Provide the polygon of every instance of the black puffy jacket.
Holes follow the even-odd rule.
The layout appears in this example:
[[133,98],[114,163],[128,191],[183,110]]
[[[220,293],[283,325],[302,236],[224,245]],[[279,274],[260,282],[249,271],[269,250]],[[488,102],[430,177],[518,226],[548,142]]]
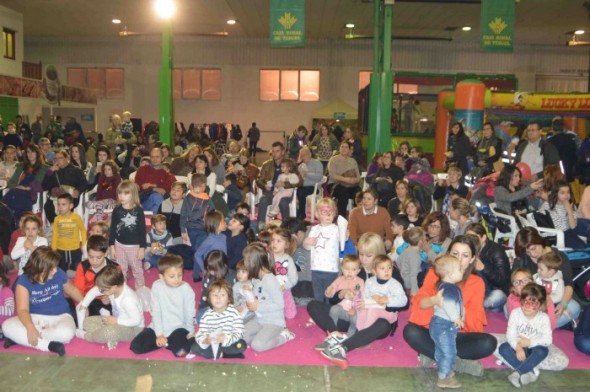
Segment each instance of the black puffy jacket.
[[509,260],[502,246],[488,239],[480,254],[480,258],[484,265],[484,269],[481,273],[487,282],[495,289],[499,289],[508,294],[510,286],[510,275],[511,273]]

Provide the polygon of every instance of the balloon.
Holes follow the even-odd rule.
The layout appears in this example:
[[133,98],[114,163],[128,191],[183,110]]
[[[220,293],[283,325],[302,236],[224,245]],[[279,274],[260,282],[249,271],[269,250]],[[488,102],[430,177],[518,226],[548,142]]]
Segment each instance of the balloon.
[[527,180],[531,179],[532,175],[531,170],[529,165],[523,162],[520,162],[516,164],[516,167],[520,170],[521,174],[521,179],[526,180]]

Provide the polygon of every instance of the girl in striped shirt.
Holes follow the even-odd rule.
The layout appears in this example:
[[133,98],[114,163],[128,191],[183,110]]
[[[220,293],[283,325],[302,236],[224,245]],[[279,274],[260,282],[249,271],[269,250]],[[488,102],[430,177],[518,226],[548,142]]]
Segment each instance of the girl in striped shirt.
[[232,288],[226,280],[218,280],[210,285],[207,298],[210,306],[201,319],[199,326],[199,330],[195,336],[195,342],[192,346],[191,353],[210,359],[227,358],[244,358],[243,353],[247,347],[247,343],[243,340],[244,328],[243,320],[240,315],[233,305]]

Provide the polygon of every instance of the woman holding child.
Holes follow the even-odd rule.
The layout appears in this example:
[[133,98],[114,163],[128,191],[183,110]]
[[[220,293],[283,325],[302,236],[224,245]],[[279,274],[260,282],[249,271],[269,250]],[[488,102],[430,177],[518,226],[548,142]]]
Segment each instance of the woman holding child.
[[534,227],[525,227],[517,235],[515,241],[515,250],[516,258],[513,264],[512,268],[526,268],[534,274],[538,271],[537,263],[543,254],[551,252],[556,252],[561,260],[561,270],[565,287],[563,296],[561,302],[555,306],[556,320],[556,327],[559,328],[563,327],[577,319],[581,311],[581,307],[573,298],[573,274],[571,264],[565,254],[546,245],[545,241]]
[[36,249],[31,255],[22,275],[16,281],[16,316],[5,321],[2,325],[2,329],[6,337],[3,348],[8,348],[15,344],[35,348],[41,351],[50,351],[62,356],[66,354],[64,344],[68,344],[75,335],[76,326],[65,297],[64,293],[77,302],[83,301],[83,297],[79,290],[68,280],[64,271],[58,268],[60,261],[60,255],[48,247],[43,246]]
[[340,154],[332,157],[328,164],[328,170],[329,176],[328,187],[331,193],[331,196],[337,200],[338,214],[345,217],[349,199],[354,199],[356,194],[359,190],[360,174],[357,162],[351,157],[352,149],[351,145],[347,142],[340,143]]
[[[462,235],[457,237],[451,242],[449,254],[460,260],[463,273],[463,281],[458,283],[464,302],[464,325],[457,336],[457,357],[454,370],[480,377],[483,373],[483,367],[477,360],[491,355],[496,347],[496,340],[492,335],[482,332],[487,322],[484,306],[485,283],[475,272],[476,260],[479,249],[479,240],[474,236]],[[428,327],[433,316],[433,309],[435,305],[441,305],[442,296],[437,287],[439,278],[431,267],[426,274],[423,285],[412,299],[409,322],[404,329],[404,340],[419,353],[420,363],[423,367],[434,363],[434,343],[429,334]]]

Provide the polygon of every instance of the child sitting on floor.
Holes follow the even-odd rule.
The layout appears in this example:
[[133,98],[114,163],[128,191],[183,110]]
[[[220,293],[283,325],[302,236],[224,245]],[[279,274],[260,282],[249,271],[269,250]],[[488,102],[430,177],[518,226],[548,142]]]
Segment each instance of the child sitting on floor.
[[194,331],[195,303],[195,293],[188,283],[183,281],[183,261],[180,256],[168,254],[161,258],[158,264],[159,279],[153,283],[151,291],[152,304],[151,308],[152,324],[133,339],[129,348],[136,354],[144,354],[164,347],[173,352],[176,357],[185,357],[190,349],[192,342],[187,336]]
[[248,271],[245,266],[243,258],[236,264],[236,281],[232,287],[234,302],[234,306],[245,321],[254,315],[248,309],[247,302],[253,302],[254,298],[252,291],[252,281],[250,280]]
[[561,269],[561,259],[558,254],[554,252],[550,252],[542,255],[538,261],[537,265],[538,267],[538,272],[533,275],[533,280],[539,285],[545,288],[547,293],[550,297],[551,302],[556,306],[560,304],[562,300],[565,288],[564,285],[563,275]]
[[144,264],[144,268],[146,271],[153,267],[157,267],[157,263],[162,256],[167,253],[167,246],[172,245],[172,237],[170,233],[167,229],[167,222],[166,217],[162,214],[157,214],[152,217],[151,222],[152,226],[148,235],[149,239],[149,247],[146,251],[146,255]]
[[548,356],[548,347],[552,342],[552,330],[548,315],[543,312],[547,301],[547,295],[544,288],[534,283],[529,283],[522,289],[521,298],[521,307],[514,310],[510,315],[506,335],[507,341],[499,347],[499,353],[514,371],[507,378],[516,388],[537,381],[539,371],[534,369]]
[[229,268],[227,258],[224,252],[219,250],[213,250],[207,254],[205,261],[205,270],[200,301],[199,302],[198,309],[195,321],[199,324],[201,318],[209,308],[208,295],[209,288],[213,282],[220,280],[225,280],[231,287],[235,281],[235,272]]
[[14,296],[13,291],[9,288],[10,281],[6,274],[6,267],[4,263],[0,261],[0,341],[4,339],[4,335],[2,331],[2,323],[7,319],[14,315],[15,305]]
[[143,307],[140,300],[134,291],[125,284],[125,279],[121,270],[116,265],[107,265],[96,276],[96,286],[88,292],[79,306],[79,312],[85,312],[90,304],[100,295],[108,296],[112,309],[112,315],[91,316],[83,319],[79,315],[78,326],[83,325],[83,330],[77,330],[76,335],[90,342],[99,343],[106,343],[109,349],[114,349],[120,341],[126,342],[131,340],[141,332],[144,327]]
[[217,280],[210,285],[207,295],[207,300],[210,306],[201,319],[199,330],[195,337],[195,341],[191,348],[191,353],[207,358],[244,358],[243,353],[247,347],[247,343],[243,340],[244,330],[244,324],[240,315],[233,305],[232,290],[231,286],[224,280]]
[[21,232],[24,235],[18,238],[14,247],[11,252],[11,257],[13,260],[17,260],[17,268],[19,276],[23,274],[23,268],[26,265],[31,254],[37,247],[49,245],[47,239],[43,236],[41,219],[34,214],[23,214],[20,224]]
[[426,243],[426,236],[423,229],[420,227],[414,227],[405,231],[403,235],[404,240],[408,245],[398,258],[396,263],[400,270],[404,282],[405,288],[409,290],[412,295],[413,295],[419,290],[418,275],[427,269],[422,267],[422,257],[421,252]]

